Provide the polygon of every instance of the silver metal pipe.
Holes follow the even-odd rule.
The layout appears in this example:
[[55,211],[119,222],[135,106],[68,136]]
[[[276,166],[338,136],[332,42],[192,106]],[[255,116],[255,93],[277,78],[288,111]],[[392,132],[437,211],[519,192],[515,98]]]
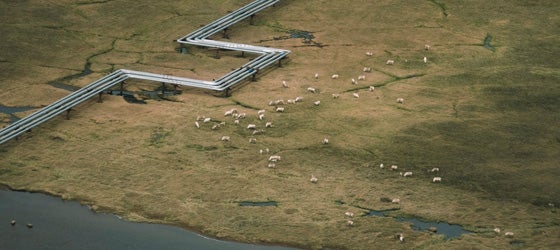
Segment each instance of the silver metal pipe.
[[257,0],[252,2],[177,40],[180,43],[231,50],[260,54],[258,57],[214,81],[209,81],[138,71],[123,69],[117,70],[60,99],[22,119],[15,122],[0,130],[0,144],[1,144],[64,112],[94,96],[128,79],[136,79],[169,83],[183,86],[207,89],[217,91],[223,91],[252,76],[256,71],[266,67],[288,55],[291,51],[280,49],[212,40],[206,38],[272,5],[280,0]]

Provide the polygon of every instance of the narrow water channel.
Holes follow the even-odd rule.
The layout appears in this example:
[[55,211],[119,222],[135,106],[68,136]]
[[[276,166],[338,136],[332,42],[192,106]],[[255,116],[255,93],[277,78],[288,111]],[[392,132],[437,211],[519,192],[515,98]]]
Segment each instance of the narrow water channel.
[[[85,206],[73,201],[64,201],[59,198],[37,193],[19,192],[0,189],[0,249],[74,249],[205,249],[226,249],[285,250],[293,248],[274,246],[266,246],[224,241],[213,239],[176,227],[157,224],[137,223],[121,220],[113,215],[93,212]],[[11,225],[12,220],[16,221],[16,225]],[[32,224],[31,228],[27,227],[28,222]]]
[[8,114],[10,117],[10,123],[12,123],[20,119],[16,116],[16,113],[23,112],[31,110],[36,109],[35,107],[19,106],[21,107],[11,107],[0,105],[0,113]]

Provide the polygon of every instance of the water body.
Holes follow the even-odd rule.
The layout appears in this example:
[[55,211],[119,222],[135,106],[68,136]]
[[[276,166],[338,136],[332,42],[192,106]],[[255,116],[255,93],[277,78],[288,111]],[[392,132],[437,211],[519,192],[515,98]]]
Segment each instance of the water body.
[[313,34],[311,32],[300,30],[292,30],[288,33],[290,33],[290,38],[302,38],[307,40],[311,40],[315,38]]
[[112,95],[123,96],[123,99],[128,102],[130,103],[141,104],[147,104],[147,102],[141,99],[139,99],[135,97],[133,92],[125,91],[121,91],[109,90],[104,93],[106,93]]
[[[394,219],[400,222],[404,222],[411,223],[413,229],[421,231],[428,231],[432,227],[438,229],[436,233],[444,235],[445,237],[449,239],[458,237],[464,234],[470,233],[470,231],[464,229],[459,225],[454,225],[443,222],[439,222],[425,221],[414,218],[397,217]],[[387,217],[386,213],[397,209],[390,209],[388,210],[371,210],[364,216],[370,216]]]
[[277,206],[277,202],[275,201],[256,202],[251,201],[243,201],[238,203],[240,204],[238,205],[243,206],[255,206],[259,207],[270,206]]
[[151,91],[141,91],[137,93],[128,91],[124,91],[116,90],[109,90],[104,92],[111,95],[116,95],[120,96],[122,95],[125,100],[126,101],[130,103],[141,104],[147,104],[147,102],[142,99],[140,99],[136,98],[135,94],[146,98],[158,100],[162,100],[167,97],[181,94],[181,91],[175,90],[167,90],[163,91],[159,90]]
[[80,73],[68,75],[60,78],[56,80],[49,82],[48,84],[54,87],[64,89],[72,92],[77,90],[80,88],[71,85],[65,84],[62,82],[86,76],[92,73],[91,67],[91,63],[90,62],[86,62],[84,66],[84,68]]
[[72,92],[73,92],[79,89],[79,87],[74,86],[57,81],[52,81],[48,83],[48,84],[53,87],[65,90]]
[[492,41],[492,36],[489,34],[488,33],[484,40],[483,46],[485,46],[483,47],[492,51],[495,51],[495,46],[494,48],[491,44],[490,46],[491,39]]
[[18,107],[11,107],[0,105],[0,113],[2,113],[10,115],[10,123],[13,123],[20,119],[15,114],[19,112],[23,112],[31,110],[36,109],[35,107],[28,107],[24,106]]
[[467,233],[471,233],[469,231],[465,230],[459,225],[453,225],[443,222],[436,222],[424,221],[414,218],[396,218],[397,221],[412,223],[412,228],[416,230],[425,231],[429,230],[429,228],[434,227],[437,229],[437,234],[443,234],[447,238],[455,238]]
[[[207,237],[176,227],[157,224],[137,223],[121,220],[113,215],[93,212],[85,206],[73,201],[64,201],[59,198],[38,193],[19,192],[0,189],[0,249],[55,249],[59,250],[68,249],[179,249],[229,249],[280,250],[295,249],[286,247],[257,245],[217,240]],[[11,220],[16,220],[15,227],[10,224]],[[33,223],[32,229],[27,227],[27,223]]]

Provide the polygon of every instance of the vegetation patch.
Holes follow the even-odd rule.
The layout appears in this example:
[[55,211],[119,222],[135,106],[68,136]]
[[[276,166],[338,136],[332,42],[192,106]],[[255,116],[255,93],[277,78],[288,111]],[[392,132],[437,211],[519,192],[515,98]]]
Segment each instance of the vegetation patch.
[[156,147],[163,143],[166,137],[168,137],[171,133],[172,132],[161,127],[157,127],[159,128],[154,129],[151,134],[149,144],[151,146],[156,146]]

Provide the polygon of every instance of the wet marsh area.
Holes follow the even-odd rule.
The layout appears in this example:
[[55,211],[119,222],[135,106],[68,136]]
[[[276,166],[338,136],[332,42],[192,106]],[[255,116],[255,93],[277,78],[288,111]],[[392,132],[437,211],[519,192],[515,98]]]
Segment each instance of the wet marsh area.
[[[542,1],[535,5],[481,1],[454,3],[434,1],[400,4],[391,1],[359,2],[284,1],[256,16],[255,26],[243,21],[231,28],[230,40],[293,50],[287,63],[265,73],[233,92],[229,98],[186,88],[162,101],[140,96],[141,91],[161,91],[158,85],[130,81],[124,88],[146,105],[129,103],[120,96],[104,95],[102,104],[93,99],[75,108],[69,121],[60,115],[18,139],[0,146],[0,182],[16,189],[39,190],[90,205],[94,210],[114,213],[128,220],[172,224],[221,238],[249,242],[287,244],[309,249],[334,248],[367,249],[389,247],[397,249],[426,248],[551,248],[558,246],[559,222],[556,209],[547,204],[559,205],[557,161],[560,149],[556,126],[559,115],[557,59],[557,38],[549,36],[558,20],[550,20],[534,11],[560,13],[555,1]],[[171,41],[247,3],[235,1],[136,3],[115,0],[86,5],[63,1],[54,3],[0,2],[0,9],[22,16],[24,8],[36,14],[28,26],[16,18],[2,22],[0,61],[0,105],[7,107],[41,107],[65,96],[69,91],[48,84],[54,81],[77,87],[83,86],[116,69],[127,68],[201,79],[213,79],[251,59],[227,52],[217,59],[213,51],[189,47],[186,54],[175,51],[177,44]],[[459,225],[470,233],[453,238],[411,227],[410,223],[398,221],[399,217]],[[351,227],[347,225],[346,210],[358,215],[370,211],[360,208],[393,209],[388,216],[355,216]],[[275,113],[269,101],[302,97],[304,102],[287,105],[285,113]],[[234,108],[248,115],[238,127],[224,112]],[[239,201],[276,201],[276,205],[240,205]],[[282,155],[275,168],[267,168],[269,155]],[[251,122],[266,130],[254,136],[246,127]],[[195,128],[197,116],[212,117],[212,121]],[[432,183],[434,166],[440,168],[441,183]],[[312,40],[329,46],[302,46],[312,34]],[[380,201],[380,197],[400,198],[399,205]],[[278,22],[296,33],[272,28]],[[407,239],[402,244],[393,236],[402,232]],[[258,120],[256,113],[265,108],[265,120]],[[366,77],[356,85],[350,82],[361,74]],[[412,177],[399,176],[400,172],[413,171]],[[504,235],[505,230],[516,233],[512,239]],[[7,124],[10,116],[3,114],[2,125]],[[317,88],[317,94],[307,92],[308,87]],[[219,139],[226,135],[232,137],[227,143]],[[317,176],[318,183],[309,182],[311,175]],[[274,127],[264,128],[266,121],[273,122]],[[523,28],[511,20],[523,20]],[[332,99],[332,93],[340,93],[340,99]],[[495,234],[493,228],[500,227],[503,233]],[[372,67],[371,72],[362,72],[363,67]],[[331,79],[331,74],[340,74],[340,79]],[[398,164],[398,172],[387,169]],[[82,75],[87,62],[88,74]],[[281,87],[283,79],[290,87]],[[320,144],[325,137],[330,144]],[[267,148],[270,154],[258,153]],[[385,64],[391,58],[395,65]]]

